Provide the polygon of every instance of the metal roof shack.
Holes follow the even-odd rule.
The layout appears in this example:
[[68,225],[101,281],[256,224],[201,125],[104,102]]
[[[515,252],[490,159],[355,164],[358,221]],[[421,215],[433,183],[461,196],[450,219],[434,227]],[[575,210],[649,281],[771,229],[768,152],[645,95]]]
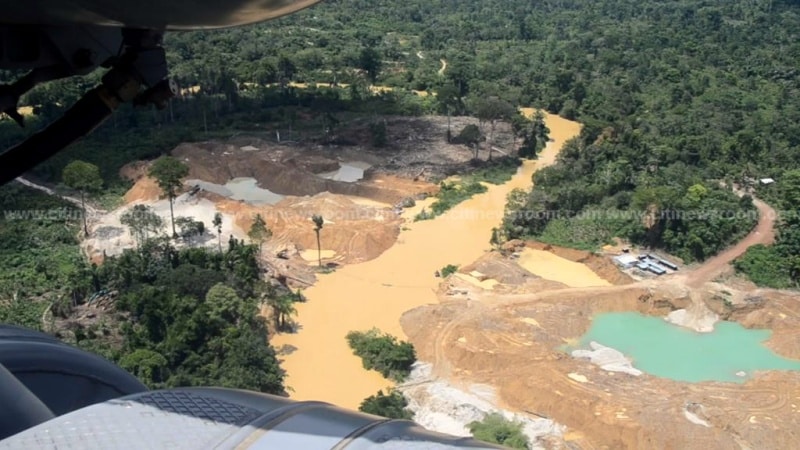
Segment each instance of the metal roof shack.
[[630,268],[637,264],[639,261],[637,257],[633,255],[629,254],[625,254],[614,257],[615,263],[620,266],[624,268]]

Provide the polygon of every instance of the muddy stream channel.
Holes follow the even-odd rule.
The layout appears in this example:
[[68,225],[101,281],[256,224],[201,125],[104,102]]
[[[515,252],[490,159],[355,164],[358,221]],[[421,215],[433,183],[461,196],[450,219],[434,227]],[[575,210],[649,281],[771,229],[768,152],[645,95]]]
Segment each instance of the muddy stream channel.
[[[296,333],[276,335],[271,341],[276,348],[286,347],[292,350],[281,356],[282,366],[287,372],[286,384],[293,399],[324,401],[355,410],[363,399],[393,384],[376,372],[364,370],[360,359],[353,355],[344,337],[351,330],[365,331],[374,327],[405,340],[399,320],[404,312],[417,307],[438,302],[436,291],[441,279],[434,276],[435,271],[449,264],[468,265],[490,249],[489,240],[492,228],[498,226],[502,218],[507,194],[515,188],[530,189],[533,174],[537,168],[552,164],[563,143],[580,132],[580,124],[548,115],[546,121],[551,131],[551,142],[536,161],[526,161],[510,182],[499,186],[489,185],[489,191],[466,201],[434,220],[412,223],[412,216],[424,205],[420,204],[404,213],[408,220],[395,245],[375,259],[364,263],[341,267],[331,274],[320,275],[317,283],[303,292],[309,301],[297,305],[299,329]],[[548,272],[559,273],[558,281],[570,283],[566,280],[575,269],[570,261],[547,257]],[[564,263],[563,271],[557,266]]]

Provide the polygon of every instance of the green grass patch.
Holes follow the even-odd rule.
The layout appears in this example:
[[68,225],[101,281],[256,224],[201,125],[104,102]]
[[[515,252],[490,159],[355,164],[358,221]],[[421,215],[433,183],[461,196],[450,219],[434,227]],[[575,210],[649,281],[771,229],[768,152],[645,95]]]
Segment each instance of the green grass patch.
[[745,254],[734,262],[734,266],[738,272],[745,274],[752,281],[758,286],[779,289],[784,289],[796,286],[791,277],[791,270],[786,258],[780,253],[776,247],[768,247],[760,244],[749,248]]
[[430,206],[430,210],[424,209],[414,217],[414,221],[431,220],[466,200],[477,194],[485,193],[488,189],[483,183],[501,185],[511,180],[522,163],[519,158],[505,157],[489,162],[484,162],[482,166],[467,174],[460,177],[459,181],[441,181],[440,186],[440,191],[436,196],[437,200]]
[[0,322],[14,324],[40,330],[42,314],[51,301],[60,298],[69,298],[71,281],[87,268],[80,254],[77,237],[80,216],[74,206],[59,199],[15,183],[0,187],[0,249]]
[[501,445],[512,448],[521,449],[527,449],[529,444],[528,438],[524,434],[522,430],[523,426],[521,423],[507,420],[500,413],[493,413],[488,415],[481,421],[472,422],[467,426],[475,438],[482,441]]
[[437,200],[430,206],[430,211],[423,209],[420,213],[415,216],[414,221],[430,220],[444,213],[458,204],[470,198],[476,194],[484,193],[488,190],[487,187],[473,180],[463,180],[456,182],[446,182],[444,181],[440,183],[440,191],[436,196]]
[[458,265],[448,264],[448,265],[441,269],[441,274],[442,278],[445,278],[457,272],[459,268],[459,266]]
[[0,261],[0,295],[9,298],[36,298],[67,286],[77,270],[84,265],[79,250],[77,236],[80,220],[79,210],[73,205],[59,199],[15,183],[0,188]]
[[469,178],[475,181],[481,182],[485,182],[497,185],[503,184],[511,180],[523,163],[519,158],[511,157],[503,157],[492,161],[485,166],[478,169],[471,173]]
[[40,331],[42,330],[42,316],[48,305],[47,301],[24,299],[18,299],[4,301],[0,299],[0,323],[16,325]]
[[575,217],[554,219],[549,222],[540,236],[534,238],[541,242],[562,247],[571,248],[587,251],[593,251],[605,245],[612,243],[615,236],[624,235],[624,232],[631,222],[620,211],[618,215],[611,211],[603,211],[595,209],[590,209]]

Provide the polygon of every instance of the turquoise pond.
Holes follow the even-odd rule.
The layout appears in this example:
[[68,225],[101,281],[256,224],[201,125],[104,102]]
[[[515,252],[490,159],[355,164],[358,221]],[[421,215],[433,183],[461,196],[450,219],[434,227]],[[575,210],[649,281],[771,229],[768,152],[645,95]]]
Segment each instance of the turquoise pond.
[[[668,323],[662,318],[645,316],[637,313],[621,313],[607,313],[596,316],[589,331],[582,338],[578,348],[587,348],[591,341],[616,349],[625,354],[639,370],[657,376],[685,382],[715,381],[734,382],[743,382],[759,370],[800,370],[800,361],[783,358],[762,344],[772,335],[770,330],[749,330],[734,322],[718,322],[713,333],[699,333]],[[736,372],[744,372],[746,376],[741,376]]]

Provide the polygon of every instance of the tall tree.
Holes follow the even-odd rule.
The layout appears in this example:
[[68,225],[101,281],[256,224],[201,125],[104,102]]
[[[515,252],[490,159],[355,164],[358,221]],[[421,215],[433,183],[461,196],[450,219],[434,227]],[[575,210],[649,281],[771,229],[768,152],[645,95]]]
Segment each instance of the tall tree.
[[289,318],[298,312],[294,306],[296,296],[293,294],[285,294],[283,295],[275,295],[268,297],[267,304],[273,309],[273,313],[275,320],[276,329],[283,331],[287,331],[289,324]]
[[261,252],[262,248],[263,242],[272,237],[273,233],[267,226],[261,214],[256,214],[254,221],[250,228],[248,232],[248,237],[254,242],[258,243],[259,253]]
[[480,130],[476,124],[470,124],[465,126],[459,134],[453,141],[460,144],[465,144],[474,151],[473,159],[477,160],[478,158],[480,148],[479,143],[482,137]]
[[446,113],[448,121],[447,126],[447,141],[450,142],[452,137],[451,124],[451,115],[457,111],[461,101],[458,88],[450,83],[446,83],[438,89],[437,100]]
[[277,66],[277,72],[280,80],[281,86],[285,88],[293,78],[297,71],[295,64],[286,55],[280,55]]
[[322,266],[321,259],[321,248],[320,231],[322,230],[324,223],[324,218],[320,215],[313,215],[312,220],[315,225],[314,232],[315,230],[318,249],[318,264],[320,268]]
[[511,125],[515,150],[518,150],[517,145],[517,140],[521,137],[524,139],[530,125],[530,121],[521,112],[517,111],[510,119]]
[[382,63],[380,55],[373,47],[364,47],[360,53],[358,63],[360,68],[366,73],[370,83],[374,84],[382,68]]
[[178,189],[182,184],[182,179],[188,175],[189,169],[187,165],[175,158],[170,156],[164,156],[155,161],[149,171],[149,175],[156,180],[164,195],[168,197],[170,208],[173,238],[178,238],[175,225],[173,201],[177,194]]
[[490,131],[487,145],[488,149],[488,160],[492,160],[492,147],[494,144],[494,137],[496,126],[499,121],[510,119],[514,115],[515,111],[514,107],[510,103],[496,97],[490,97],[485,99],[479,99],[475,106],[475,115],[483,122],[488,122],[490,125]]
[[62,179],[66,185],[80,192],[82,216],[85,236],[89,236],[86,213],[85,198],[86,194],[99,191],[102,186],[102,179],[98,167],[90,163],[82,161],[76,160],[64,167],[62,174]]
[[541,111],[537,111],[531,121],[527,122],[521,132],[523,139],[522,145],[519,150],[519,156],[525,158],[535,158],[540,151],[545,148],[549,139],[550,130],[545,123],[545,119],[544,115]]
[[223,217],[221,213],[217,212],[213,217],[212,226],[217,230],[218,234],[218,242],[219,252],[222,253],[221,240]]

